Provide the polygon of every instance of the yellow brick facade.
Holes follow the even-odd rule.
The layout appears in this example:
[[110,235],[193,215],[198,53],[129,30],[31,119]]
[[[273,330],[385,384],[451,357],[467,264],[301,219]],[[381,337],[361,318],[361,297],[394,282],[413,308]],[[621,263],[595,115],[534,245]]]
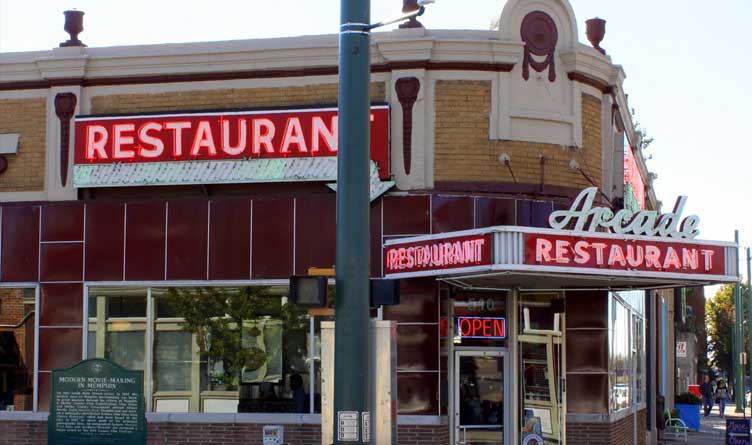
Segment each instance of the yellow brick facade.
[[46,142],[46,98],[36,99],[0,99],[0,133],[15,133],[20,134],[17,154],[5,155],[8,162],[8,169],[0,175],[0,192],[42,191],[44,187]]
[[593,96],[583,95],[582,102],[583,146],[578,150],[571,150],[558,145],[508,140],[489,140],[489,117],[491,105],[491,81],[438,80],[435,89],[435,181],[488,182],[514,182],[511,174],[499,160],[501,153],[507,153],[511,158],[511,165],[517,182],[523,184],[541,184],[541,156],[545,157],[544,184],[550,185],[581,188],[592,186],[580,173],[569,168],[570,161],[574,159],[595,183],[600,185],[602,181],[601,124],[601,101]]
[[[152,94],[123,94],[92,97],[92,114],[115,113],[127,113],[213,109],[232,109],[236,108],[331,104],[337,103],[338,84],[322,84],[309,86],[241,89],[197,90],[193,91]],[[371,83],[371,101],[385,101],[385,83]]]

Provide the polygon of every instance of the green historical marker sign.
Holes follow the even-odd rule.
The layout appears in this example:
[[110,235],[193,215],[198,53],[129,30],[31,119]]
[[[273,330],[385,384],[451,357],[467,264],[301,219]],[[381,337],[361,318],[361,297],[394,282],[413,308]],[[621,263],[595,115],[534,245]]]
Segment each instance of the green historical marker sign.
[[112,444],[133,445],[146,444],[146,436],[147,432],[143,392],[143,375],[141,371],[130,371],[108,360],[96,358],[83,361],[67,369],[56,369],[52,371],[52,384],[48,425],[48,445],[101,444]]

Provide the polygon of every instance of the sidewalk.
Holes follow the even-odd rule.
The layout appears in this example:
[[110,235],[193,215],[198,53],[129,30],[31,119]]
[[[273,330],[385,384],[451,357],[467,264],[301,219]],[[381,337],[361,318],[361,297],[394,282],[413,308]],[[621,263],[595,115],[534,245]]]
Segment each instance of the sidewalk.
[[[710,417],[701,417],[701,424],[699,432],[689,432],[688,437],[688,444],[693,445],[719,445],[725,443],[725,419],[719,417],[719,412],[717,404],[711,412]],[[726,417],[742,417],[741,413],[738,414],[734,413],[735,408],[733,404],[729,404],[726,408],[725,413]],[[747,412],[747,417],[750,417],[750,410],[748,407]]]

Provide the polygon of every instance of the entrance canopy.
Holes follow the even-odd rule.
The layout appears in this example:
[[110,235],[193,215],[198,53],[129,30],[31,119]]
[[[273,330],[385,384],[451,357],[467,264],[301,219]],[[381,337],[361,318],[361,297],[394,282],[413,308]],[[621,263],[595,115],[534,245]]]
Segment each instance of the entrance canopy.
[[533,290],[580,289],[641,289],[668,287],[683,287],[735,282],[738,280],[738,246],[732,242],[708,241],[690,239],[508,226],[500,226],[479,229],[389,240],[384,244],[384,272],[386,278],[404,278],[433,276],[462,288],[508,289],[514,287]]

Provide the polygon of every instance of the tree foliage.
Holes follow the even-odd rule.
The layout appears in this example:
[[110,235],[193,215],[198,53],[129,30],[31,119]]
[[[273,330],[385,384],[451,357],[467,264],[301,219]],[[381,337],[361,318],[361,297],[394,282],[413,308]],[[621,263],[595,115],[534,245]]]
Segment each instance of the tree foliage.
[[[706,300],[706,321],[708,340],[709,361],[714,367],[733,373],[732,349],[734,324],[735,326],[734,285],[728,284],[722,287],[713,298]],[[749,321],[746,311],[743,316],[745,345],[744,352],[748,351],[747,344],[749,337]],[[742,284],[742,294],[746,307],[747,297],[747,286]]]
[[247,287],[241,288],[203,287],[177,288],[168,288],[165,300],[176,317],[183,318],[182,329],[195,335],[196,341],[202,358],[212,363],[221,361],[224,373],[224,380],[229,387],[236,387],[240,374],[244,370],[256,371],[268,361],[270,354],[256,346],[248,346],[247,338],[259,336],[261,332],[257,325],[259,318],[269,316],[280,319],[284,330],[298,331],[305,328],[305,318],[303,312],[290,303],[282,305],[280,296],[269,296],[269,287]]

